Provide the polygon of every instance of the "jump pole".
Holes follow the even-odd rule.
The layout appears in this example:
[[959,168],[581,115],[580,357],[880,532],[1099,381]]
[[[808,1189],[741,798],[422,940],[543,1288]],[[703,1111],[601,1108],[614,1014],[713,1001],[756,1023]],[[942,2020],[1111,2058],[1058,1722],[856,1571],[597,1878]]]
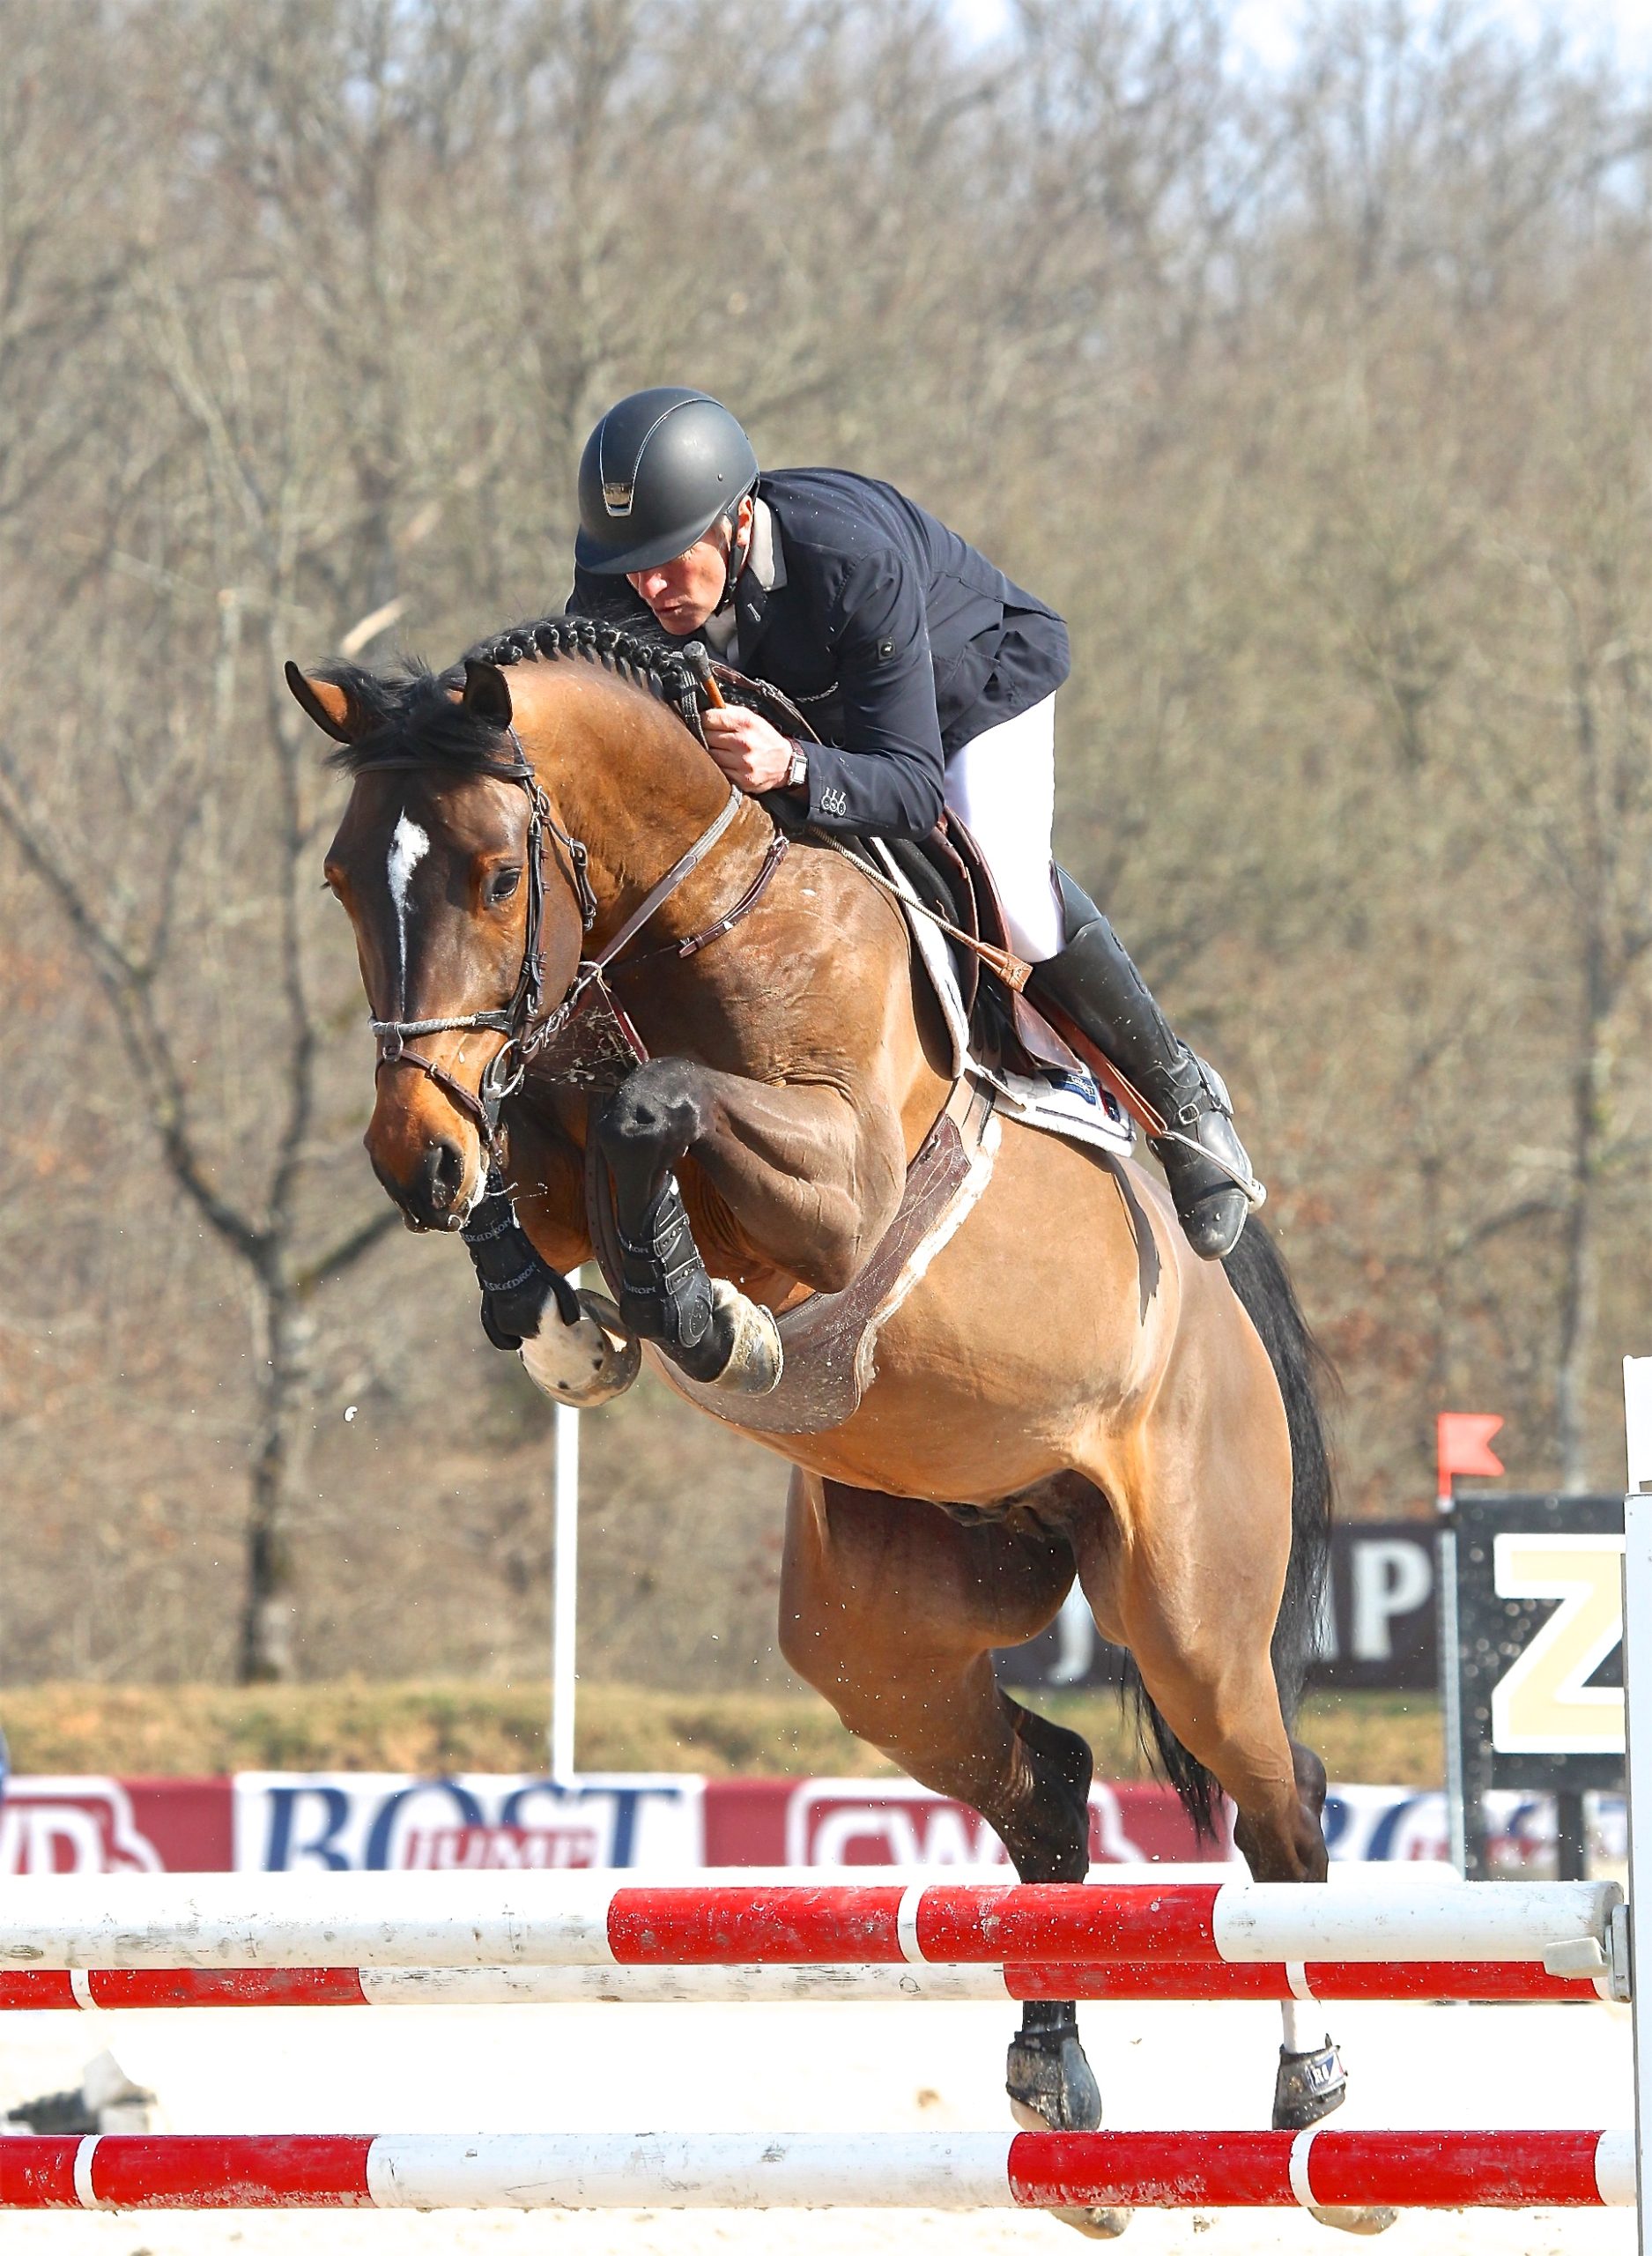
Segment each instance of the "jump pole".
[[[552,1700],[548,1746],[550,1776],[554,1784],[567,1785],[575,1782],[575,1733],[579,1503],[580,1413],[568,1404],[558,1403],[553,1413],[553,1529],[551,1680]],[[568,1281],[577,1288],[582,1273],[575,1269]]]
[[1302,2133],[615,2134],[242,2137],[134,2136],[0,2138],[0,2208],[183,2209],[350,2208],[516,2209],[885,2207],[960,2210],[1088,2207],[1429,2208],[1627,2207],[1635,2198],[1632,2134],[1608,2131],[1409,2132],[1315,2130]]
[[908,1886],[636,1886],[622,1873],[412,1873],[44,1875],[13,1880],[0,1889],[0,1970],[234,1968],[823,1964],[1256,1964],[1473,1962],[1537,1963],[1563,1979],[1605,1975],[1611,1925],[1622,1892],[1611,1882],[1315,1888],[1248,1881],[1075,1887],[937,1882]]
[[313,1967],[291,1969],[26,1970],[0,1973],[0,2012],[160,2010],[208,2008],[633,2004],[1013,2002],[1038,2000],[1131,2002],[1589,2002],[1611,1998],[1611,1978],[1561,1978],[1522,1962],[1396,1964],[1050,1963],[1017,1965],[648,1965],[455,1969]]

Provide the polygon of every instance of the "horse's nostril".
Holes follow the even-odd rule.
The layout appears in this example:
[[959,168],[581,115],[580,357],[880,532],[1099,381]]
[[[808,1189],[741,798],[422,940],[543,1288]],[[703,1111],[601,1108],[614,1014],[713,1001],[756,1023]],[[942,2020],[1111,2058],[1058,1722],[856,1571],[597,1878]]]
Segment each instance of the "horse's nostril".
[[427,1161],[427,1174],[431,1206],[437,1210],[452,1210],[459,1198],[464,1177],[464,1163],[463,1153],[451,1143],[441,1139],[432,1147]]

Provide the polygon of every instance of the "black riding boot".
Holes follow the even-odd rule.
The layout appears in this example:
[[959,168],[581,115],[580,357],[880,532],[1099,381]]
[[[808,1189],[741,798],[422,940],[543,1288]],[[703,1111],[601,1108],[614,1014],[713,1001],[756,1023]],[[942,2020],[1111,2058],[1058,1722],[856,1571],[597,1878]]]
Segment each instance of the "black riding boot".
[[1062,954],[1034,967],[1027,990],[1036,1002],[1046,998],[1077,1026],[1141,1093],[1167,1122],[1167,1134],[1149,1140],[1161,1164],[1182,1227],[1196,1253],[1218,1260],[1233,1249],[1250,1208],[1263,1197],[1233,1124],[1231,1101],[1220,1077],[1176,1037],[1105,916],[1064,872],[1059,872],[1068,939]]

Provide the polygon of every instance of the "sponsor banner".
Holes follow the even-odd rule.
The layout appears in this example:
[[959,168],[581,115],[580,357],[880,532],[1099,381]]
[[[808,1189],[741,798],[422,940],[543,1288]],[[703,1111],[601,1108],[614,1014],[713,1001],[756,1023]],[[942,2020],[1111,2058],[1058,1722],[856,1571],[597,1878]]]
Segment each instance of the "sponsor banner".
[[[464,1777],[432,1782],[398,1774],[248,1774],[232,1779],[122,1781],[89,1777],[13,1777],[0,1814],[0,1878],[54,1873],[342,1869],[639,1869],[663,1874],[739,1865],[833,1870],[893,1865],[1008,1871],[1003,1844],[973,1810],[901,1781],[717,1779],[617,1774],[559,1788],[534,1777]],[[1333,1790],[1325,1814],[1331,1857],[1338,1863],[1444,1862],[1449,1855],[1445,1797],[1441,1792],[1357,1785]],[[1201,1844],[1167,1787],[1138,1783],[1093,1791],[1090,1846],[1098,1864],[1211,1860],[1232,1856],[1228,1837]],[[1494,1789],[1485,1796],[1489,1871],[1505,1876],[1542,1877],[1555,1866],[1554,1800],[1543,1793]],[[1620,1794],[1587,1796],[1591,1866],[1621,1862],[1626,1854],[1626,1808]]]
[[[705,1795],[705,1852],[707,1866],[782,1866],[817,1869],[895,1866],[1009,1869],[1008,1855],[996,1833],[969,1807],[905,1781],[742,1779],[707,1781]],[[1226,1812],[1218,1840],[1200,1840],[1170,1789],[1153,1783],[1093,1787],[1090,1806],[1091,1852],[1097,1863],[1183,1862],[1227,1859],[1233,1854]]]
[[226,1778],[125,1780],[85,1776],[11,1777],[0,1806],[0,1878],[60,1873],[193,1872],[232,1869],[232,1786]]
[[[1327,1800],[1324,1826],[1333,1862],[1448,1862],[1450,1854],[1447,1800],[1443,1792],[1354,1785],[1332,1790]],[[1552,1875],[1556,1861],[1557,1814],[1552,1796],[1494,1789],[1484,1797],[1487,1877],[1545,1877]],[[1591,1870],[1627,1859],[1626,1802],[1621,1795],[1602,1793],[1587,1796],[1588,1838]]]
[[[1438,1627],[1435,1595],[1436,1532],[1432,1519],[1345,1522],[1332,1530],[1329,1592],[1309,1682],[1327,1688],[1434,1689],[1438,1681]],[[997,1673],[1004,1683],[1048,1689],[1108,1688],[1121,1682],[1125,1655],[1100,1637],[1082,1592],[1076,1587],[1054,1623],[1034,1641],[996,1655]]]
[[701,1779],[641,1774],[587,1777],[572,1785],[556,1785],[542,1777],[477,1774],[433,1780],[393,1774],[310,1774],[247,1773],[233,1779],[234,1868],[241,1871],[698,1868],[704,1864]]

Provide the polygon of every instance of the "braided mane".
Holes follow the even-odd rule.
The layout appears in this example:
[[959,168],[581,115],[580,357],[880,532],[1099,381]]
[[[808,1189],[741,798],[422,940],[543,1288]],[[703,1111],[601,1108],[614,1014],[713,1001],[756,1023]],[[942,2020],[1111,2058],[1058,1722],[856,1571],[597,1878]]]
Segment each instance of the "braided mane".
[[[400,755],[474,772],[499,766],[500,731],[456,701],[452,693],[463,682],[463,662],[438,675],[414,659],[387,676],[344,663],[321,671],[319,677],[343,689],[372,724],[356,741],[340,746],[329,756],[329,764],[352,775],[382,757],[392,746]],[[647,639],[629,630],[582,617],[555,614],[493,634],[468,650],[464,658],[506,667],[532,659],[579,658],[599,665],[665,704],[700,738],[700,690],[696,675],[682,648]]]
[[699,683],[682,647],[651,641],[631,630],[579,616],[554,614],[545,619],[508,629],[474,646],[465,656],[504,667],[536,657],[552,659],[576,656],[598,664],[671,706],[698,736]]

